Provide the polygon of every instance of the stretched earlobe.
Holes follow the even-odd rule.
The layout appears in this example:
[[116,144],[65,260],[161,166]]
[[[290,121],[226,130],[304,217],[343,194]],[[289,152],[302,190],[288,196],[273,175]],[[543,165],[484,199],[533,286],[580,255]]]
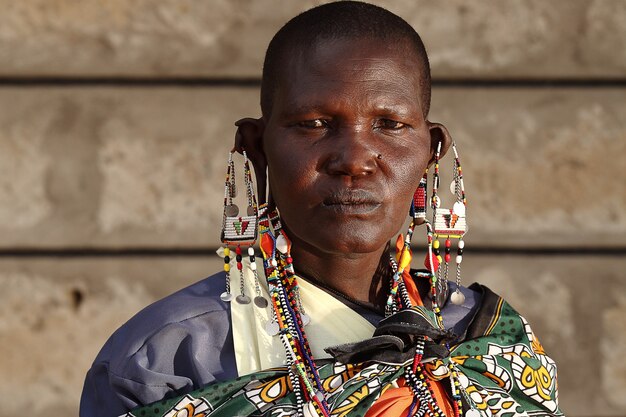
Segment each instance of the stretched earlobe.
[[235,144],[232,150],[241,153],[245,150],[250,161],[251,161],[254,168],[257,186],[257,193],[259,204],[266,204],[267,194],[267,160],[263,148],[263,135],[265,128],[265,123],[261,118],[257,119],[253,118],[244,118],[235,122],[237,129],[235,136]]
[[434,157],[439,143],[441,142],[441,150],[440,157],[444,156],[450,147],[452,140],[448,130],[445,126],[439,123],[433,122],[427,122],[429,129],[431,138],[430,153],[431,156],[428,165],[429,167],[434,161]]

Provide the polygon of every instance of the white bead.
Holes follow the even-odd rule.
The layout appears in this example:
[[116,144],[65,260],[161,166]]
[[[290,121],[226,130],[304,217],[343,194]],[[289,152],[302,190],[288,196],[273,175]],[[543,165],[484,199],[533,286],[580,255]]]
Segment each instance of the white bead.
[[462,255],[457,255],[455,259],[456,264],[461,264],[463,259]]
[[277,263],[275,259],[272,259],[270,263],[273,267],[277,267]]
[[254,271],[258,269],[257,268],[256,262],[251,262],[249,265],[250,270]]
[[287,242],[285,238],[281,233],[277,238],[276,241],[276,248],[280,253],[285,254],[288,252],[288,246]]
[[463,240],[459,240],[458,244],[458,248],[463,249],[465,245],[464,241]]
[[248,255],[250,256],[254,256],[255,254],[254,248],[252,247],[248,247]]
[[462,202],[458,201],[454,203],[453,208],[452,210],[454,214],[461,216],[465,216],[466,210],[465,204]]
[[482,414],[476,409],[470,409],[465,413],[465,417],[482,417]]
[[219,247],[216,251],[216,253],[218,256],[223,258],[224,256],[224,249],[223,247]]

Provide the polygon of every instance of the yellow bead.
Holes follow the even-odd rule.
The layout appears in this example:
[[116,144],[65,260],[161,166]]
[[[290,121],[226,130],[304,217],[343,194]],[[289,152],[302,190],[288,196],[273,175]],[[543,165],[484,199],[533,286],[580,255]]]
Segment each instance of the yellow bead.
[[432,245],[434,249],[438,249],[440,247],[440,243],[439,240],[435,240]]
[[229,272],[230,270],[230,264],[226,263],[224,263],[224,270],[225,272]]
[[227,246],[225,249],[224,247],[224,254],[225,256],[229,256],[230,254],[230,250]]

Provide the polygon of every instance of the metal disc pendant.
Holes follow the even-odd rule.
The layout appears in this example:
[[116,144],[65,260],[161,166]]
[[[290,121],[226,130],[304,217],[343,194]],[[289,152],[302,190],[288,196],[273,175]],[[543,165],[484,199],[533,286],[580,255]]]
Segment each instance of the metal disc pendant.
[[238,215],[239,213],[239,209],[237,205],[233,204],[232,204],[225,207],[225,212],[226,216],[230,217],[234,217]]
[[465,413],[465,417],[482,417],[482,414],[476,409],[470,409]]
[[311,321],[310,316],[306,314],[302,314],[301,317],[301,321],[302,319],[303,326],[307,326],[310,322]]
[[233,297],[234,296],[230,293],[228,292],[224,292],[220,295],[220,299],[225,302],[229,302],[232,301]]
[[274,336],[278,334],[280,330],[277,322],[273,320],[271,320],[266,323],[266,331],[270,336]]
[[256,214],[255,210],[252,206],[248,206],[247,209],[247,215],[250,216],[254,216]]
[[262,308],[266,308],[268,305],[268,303],[267,299],[262,296],[255,296],[254,301],[254,303],[257,307]]
[[456,195],[456,181],[452,181],[450,185],[450,192],[454,195]]
[[236,297],[236,301],[240,304],[249,304],[251,301],[250,297],[246,295],[242,294]]
[[308,401],[303,408],[303,416],[306,417],[317,417],[318,415],[316,410],[315,409],[313,401]]
[[452,293],[450,299],[453,304],[457,305],[461,305],[465,302],[465,297],[463,293],[458,289],[456,291]]

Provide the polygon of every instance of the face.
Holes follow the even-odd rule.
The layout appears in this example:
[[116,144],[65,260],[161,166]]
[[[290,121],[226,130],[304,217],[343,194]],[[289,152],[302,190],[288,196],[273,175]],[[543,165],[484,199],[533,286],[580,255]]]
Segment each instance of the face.
[[270,194],[280,211],[283,224],[294,244],[306,246],[311,250],[346,255],[379,251],[399,230],[406,219],[413,194],[431,156],[431,136],[422,112],[416,57],[400,44],[373,40],[335,40],[321,42],[306,53],[294,58],[283,72],[263,136],[263,148],[268,166]]

